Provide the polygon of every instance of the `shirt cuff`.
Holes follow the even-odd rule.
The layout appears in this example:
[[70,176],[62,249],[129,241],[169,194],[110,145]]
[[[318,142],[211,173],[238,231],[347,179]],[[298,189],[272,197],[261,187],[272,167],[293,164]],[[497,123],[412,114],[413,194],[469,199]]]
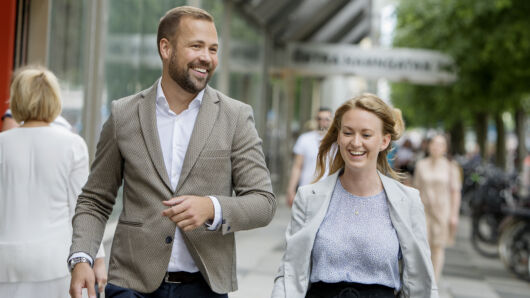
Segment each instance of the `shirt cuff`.
[[222,212],[221,207],[217,198],[213,196],[208,196],[211,200],[214,206],[214,218],[212,222],[208,221],[205,224],[209,230],[213,231],[217,229],[222,220]]
[[90,266],[93,267],[93,259],[87,254],[83,252],[76,252],[72,254],[68,260],[68,263],[70,263],[70,260],[76,257],[84,257],[88,259],[90,263]]

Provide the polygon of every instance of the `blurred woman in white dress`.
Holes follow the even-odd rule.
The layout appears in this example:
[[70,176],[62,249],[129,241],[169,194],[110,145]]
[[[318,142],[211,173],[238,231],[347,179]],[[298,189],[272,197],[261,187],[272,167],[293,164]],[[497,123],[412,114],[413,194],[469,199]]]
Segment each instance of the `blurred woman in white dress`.
[[[49,126],[62,110],[57,79],[51,72],[43,68],[33,67],[23,69],[16,73],[11,85],[11,96],[10,103],[12,114],[17,122],[24,122],[21,126],[0,134],[0,297],[68,297],[70,275],[66,263],[71,242],[71,219],[74,213],[77,197],[88,177],[88,153],[86,144],[82,138],[62,128]],[[96,279],[103,285],[106,281],[106,272],[101,248],[95,264]]]

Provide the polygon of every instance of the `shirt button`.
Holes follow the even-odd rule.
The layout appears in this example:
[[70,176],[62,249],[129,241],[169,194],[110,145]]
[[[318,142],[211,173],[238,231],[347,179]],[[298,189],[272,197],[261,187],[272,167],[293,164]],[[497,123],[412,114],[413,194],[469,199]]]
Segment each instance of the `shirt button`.
[[172,237],[171,236],[167,236],[165,240],[166,243],[169,244],[172,242]]

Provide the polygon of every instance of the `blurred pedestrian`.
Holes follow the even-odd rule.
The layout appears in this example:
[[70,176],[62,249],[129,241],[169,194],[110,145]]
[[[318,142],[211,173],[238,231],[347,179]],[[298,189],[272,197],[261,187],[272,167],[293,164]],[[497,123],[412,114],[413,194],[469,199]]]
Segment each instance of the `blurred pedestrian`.
[[[0,297],[67,297],[70,279],[68,270],[64,261],[67,256],[72,234],[71,221],[75,207],[75,203],[88,174],[88,154],[86,145],[82,138],[66,130],[50,126],[50,124],[60,113],[59,85],[55,76],[45,68],[29,67],[15,73],[11,86],[11,99],[12,117],[18,122],[24,121],[22,125],[0,134]],[[95,268],[97,280],[103,288],[106,281],[106,271],[102,250],[100,250]]]
[[299,188],[293,204],[291,220],[286,230],[286,249],[276,278],[272,298],[338,297],[438,297],[427,239],[423,207],[417,190],[403,185],[396,180],[399,175],[390,168],[387,159],[391,141],[398,139],[403,129],[403,121],[398,113],[373,94],[364,94],[346,102],[337,110],[329,130],[323,139],[318,153],[317,178],[321,178],[325,172],[327,156],[331,152],[339,151],[329,163],[329,176],[315,183]]
[[420,195],[425,208],[428,239],[431,250],[431,256],[437,281],[440,279],[444,261],[444,251],[446,246],[453,244],[459,219],[459,212],[460,208],[462,180],[459,166],[453,161],[446,157],[448,150],[448,143],[445,136],[440,134],[435,136],[429,141],[428,148],[428,156],[418,161],[415,168],[413,185],[420,191]]
[[318,150],[321,141],[330,125],[332,116],[332,112],[329,108],[321,107],[316,116],[316,120],[318,125],[317,130],[314,130],[301,134],[297,140],[293,149],[294,155],[294,159],[291,174],[286,193],[287,193],[287,204],[291,206],[294,199],[297,187],[309,184],[315,177],[315,173]]
[[403,143],[397,150],[397,152],[395,156],[394,167],[396,169],[403,174],[403,178],[401,182],[407,186],[411,186],[412,182],[412,176],[414,171],[415,161],[415,154],[414,149],[412,143],[410,139],[406,139]]
[[157,43],[162,63],[162,76],[151,87],[136,94],[112,102],[110,115],[103,127],[89,179],[79,198],[73,222],[74,235],[69,263],[73,269],[70,293],[77,298],[86,286],[90,294],[94,282],[90,264],[103,235],[106,223],[115,203],[118,190],[123,183],[123,206],[114,237],[109,266],[109,282],[105,290],[105,297],[228,297],[227,293],[237,289],[235,232],[265,226],[271,221],[276,209],[276,202],[261,146],[262,142],[254,125],[252,108],[248,105],[232,99],[207,85],[218,64],[218,37],[213,17],[207,12],[196,7],[184,6],[171,9],[161,19],[158,26]]

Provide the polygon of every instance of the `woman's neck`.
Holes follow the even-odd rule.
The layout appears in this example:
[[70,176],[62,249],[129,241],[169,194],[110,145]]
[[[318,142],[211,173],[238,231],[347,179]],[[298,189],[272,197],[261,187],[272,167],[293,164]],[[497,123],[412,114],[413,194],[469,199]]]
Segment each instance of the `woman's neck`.
[[375,195],[379,193],[383,190],[383,186],[379,176],[376,169],[368,173],[360,172],[356,172],[345,169],[343,174],[339,178],[344,189],[350,193],[354,195],[364,197],[371,196]]
[[429,157],[431,164],[435,165],[436,164],[445,159],[445,156],[441,155],[442,156],[431,156]]
[[38,120],[28,120],[30,121],[25,121],[24,124],[21,125],[21,127],[40,127],[49,126],[49,123],[44,121]]

